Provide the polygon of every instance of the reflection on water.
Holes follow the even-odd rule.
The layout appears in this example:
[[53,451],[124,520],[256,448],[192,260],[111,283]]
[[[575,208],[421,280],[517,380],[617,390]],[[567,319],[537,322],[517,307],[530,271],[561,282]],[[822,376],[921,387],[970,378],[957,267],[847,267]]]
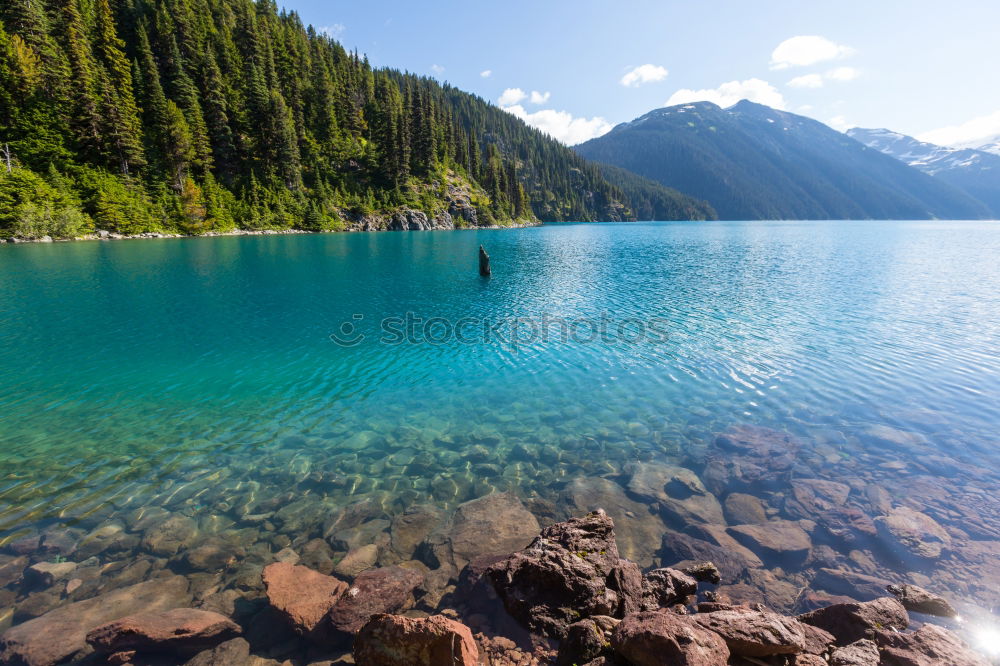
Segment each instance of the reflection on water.
[[[514,490],[543,524],[600,505],[617,512],[625,552],[648,567],[676,553],[660,545],[663,533],[727,548],[748,559],[723,591],[792,611],[838,596],[871,597],[885,581],[910,581],[947,594],[974,618],[1000,602],[1000,296],[995,287],[1000,228],[990,223],[837,223],[558,225],[516,231],[256,237],[0,247],[0,544],[0,572],[18,557],[75,561],[82,584],[70,592],[31,588],[0,575],[0,628],[66,602],[155,575],[158,570],[226,572],[220,586],[235,585],[243,562],[261,563],[286,546],[313,554],[320,538],[332,563],[350,548],[376,542],[381,565],[421,557],[415,543],[404,549],[394,528],[401,513],[421,506],[440,532],[457,504],[497,491]],[[523,343],[378,345],[379,320],[409,312],[428,317],[611,319],[669,322],[667,341],[533,340]],[[778,536],[731,528],[749,522],[788,526],[804,531],[809,548],[801,553]],[[366,340],[346,349],[328,339],[345,320],[357,323]],[[337,532],[345,506],[367,501],[364,518]],[[475,270],[479,243],[492,255],[493,279],[483,281]],[[671,480],[650,491],[642,485],[649,477]]]

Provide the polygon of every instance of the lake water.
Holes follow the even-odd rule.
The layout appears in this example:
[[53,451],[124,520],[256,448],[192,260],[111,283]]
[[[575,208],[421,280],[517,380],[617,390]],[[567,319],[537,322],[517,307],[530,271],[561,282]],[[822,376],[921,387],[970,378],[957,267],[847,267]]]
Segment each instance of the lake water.
[[[759,508],[772,520],[802,521],[813,544],[810,555],[775,551],[742,538],[763,561],[730,586],[731,597],[759,594],[785,609],[805,608],[809,595],[870,594],[861,577],[844,583],[829,571],[921,584],[947,594],[973,616],[1000,603],[1000,224],[985,222],[722,222],[718,223],[560,224],[520,230],[264,236],[0,246],[0,547],[36,560],[57,556],[100,571],[69,597],[12,583],[0,592],[0,628],[115,585],[120,562],[151,561],[147,577],[164,568],[191,572],[183,552],[207,540],[234,542],[238,558],[265,562],[270,552],[323,535],[330,515],[357,501],[376,498],[381,512],[356,529],[381,547],[380,563],[409,559],[386,544],[393,519],[413,505],[430,505],[446,515],[460,503],[497,491],[514,490],[544,524],[581,510],[591,497],[642,511],[624,549],[646,566],[665,560],[658,533],[670,530],[711,542],[707,530],[678,517],[689,511],[731,525]],[[708,486],[700,511],[690,503],[691,487],[675,497],[681,509],[662,511],[632,483],[637,468],[691,470]],[[171,555],[151,554],[144,519],[179,514],[197,525]],[[778,441],[789,458],[761,476],[745,472],[773,452]],[[477,275],[477,248],[482,243],[493,258],[492,279]],[[85,535],[111,525],[115,547],[94,547]],[[750,432],[751,446],[734,449],[717,440],[724,433]],[[225,583],[233,564],[216,565]],[[334,561],[347,546],[333,539]],[[774,580],[794,582],[794,596]]]

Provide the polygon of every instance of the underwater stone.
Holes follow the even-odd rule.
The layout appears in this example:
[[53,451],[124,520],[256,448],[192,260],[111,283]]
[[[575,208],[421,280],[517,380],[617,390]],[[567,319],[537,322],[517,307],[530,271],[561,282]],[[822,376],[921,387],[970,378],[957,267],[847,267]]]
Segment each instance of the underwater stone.
[[493,554],[507,554],[524,547],[537,535],[539,528],[537,520],[512,492],[491,494],[465,503],[459,506],[454,515],[449,536],[451,546],[457,565],[461,566],[478,555]]
[[939,558],[943,550],[951,546],[951,538],[941,525],[925,514],[902,506],[894,509],[886,516],[881,516],[875,519],[876,528],[889,542],[897,544],[900,550],[920,558],[931,559]]
[[333,577],[321,574],[306,567],[278,562],[269,565],[263,569],[262,578],[269,602],[299,634],[308,634],[313,631],[329,610],[349,587],[346,583]]
[[219,644],[237,637],[241,632],[240,627],[224,616],[210,611],[185,608],[179,608],[157,613],[146,612],[127,616],[97,627],[88,632],[86,640],[98,653],[109,654],[127,651],[167,653],[183,656],[192,656],[200,651],[213,648]]

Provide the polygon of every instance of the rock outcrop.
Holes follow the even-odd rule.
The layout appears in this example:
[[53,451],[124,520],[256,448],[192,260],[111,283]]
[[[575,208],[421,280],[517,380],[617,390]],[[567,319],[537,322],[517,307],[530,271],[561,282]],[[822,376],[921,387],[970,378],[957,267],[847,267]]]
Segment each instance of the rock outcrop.
[[636,565],[619,557],[614,537],[614,522],[603,512],[594,512],[582,518],[577,518],[545,528],[528,547],[489,567],[486,572],[509,613],[531,630],[550,637],[561,638],[566,636],[570,624],[589,616],[602,615],[620,618],[640,608],[643,592],[642,576]]

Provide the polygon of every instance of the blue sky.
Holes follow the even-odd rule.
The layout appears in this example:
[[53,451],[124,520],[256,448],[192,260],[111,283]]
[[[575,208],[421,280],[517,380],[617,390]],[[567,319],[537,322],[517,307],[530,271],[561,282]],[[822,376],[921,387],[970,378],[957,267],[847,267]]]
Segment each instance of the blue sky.
[[582,140],[667,103],[706,98],[724,103],[747,97],[821,120],[835,127],[885,127],[940,143],[972,143],[1000,133],[1000,8],[998,0],[841,0],[833,3],[825,0],[703,0],[699,2],[611,2],[603,0],[507,0],[503,3],[446,0],[433,2],[330,0],[286,0],[283,6],[298,11],[304,22],[323,29],[346,45],[368,55],[372,63],[433,76],[497,103],[570,144]]

